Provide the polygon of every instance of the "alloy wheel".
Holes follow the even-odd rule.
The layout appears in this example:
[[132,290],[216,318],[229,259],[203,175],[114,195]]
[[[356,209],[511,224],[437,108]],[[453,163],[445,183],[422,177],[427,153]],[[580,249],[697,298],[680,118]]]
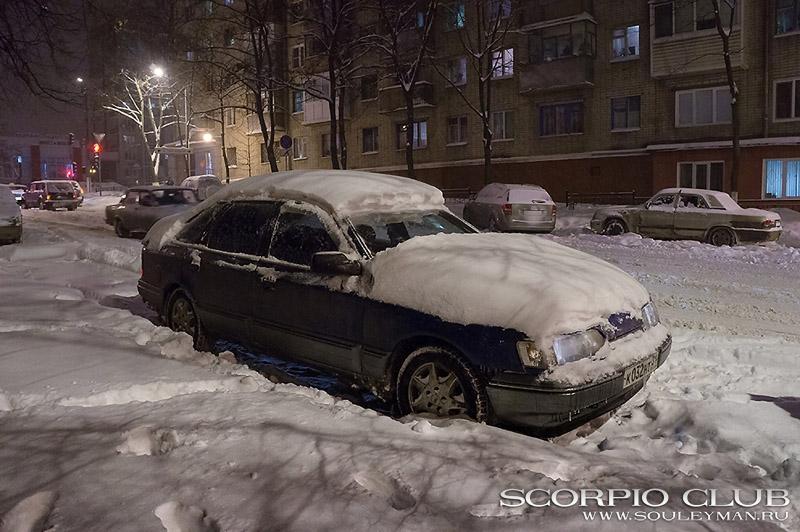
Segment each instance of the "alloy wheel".
[[411,376],[408,388],[408,401],[413,413],[430,413],[439,416],[455,416],[467,414],[467,403],[463,386],[455,372],[434,361],[420,365]]
[[172,305],[170,315],[170,325],[173,330],[180,332],[184,332],[195,338],[197,326],[197,320],[193,306],[184,296],[178,296]]
[[605,223],[603,230],[603,234],[610,236],[617,236],[625,233],[627,229],[624,223],[620,220],[615,219]]

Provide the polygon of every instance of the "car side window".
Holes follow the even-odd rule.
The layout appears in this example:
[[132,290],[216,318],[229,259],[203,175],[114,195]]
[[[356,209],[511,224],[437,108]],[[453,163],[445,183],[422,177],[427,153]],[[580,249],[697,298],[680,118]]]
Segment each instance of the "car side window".
[[705,209],[709,208],[707,204],[704,199],[700,196],[696,195],[690,195],[682,194],[678,203],[678,207],[683,209],[688,208],[696,208]]
[[177,234],[176,239],[182,242],[193,244],[201,244],[208,230],[210,222],[220,213],[230,205],[227,204],[218,204],[210,208],[204,210],[187,221],[186,226]]
[[207,235],[207,247],[221,251],[257,256],[263,254],[264,235],[270,233],[280,209],[280,204],[273,202],[235,202],[214,216]]
[[139,192],[133,192],[129,191],[125,196],[123,199],[123,203],[127,205],[132,205],[136,204],[139,198]]
[[313,212],[291,209],[286,209],[280,214],[270,248],[270,256],[276,259],[287,262],[310,267],[313,255],[320,252],[337,251],[338,247],[320,218]]
[[675,195],[673,194],[663,194],[655,197],[651,200],[649,205],[652,207],[661,207],[670,206],[674,203]]

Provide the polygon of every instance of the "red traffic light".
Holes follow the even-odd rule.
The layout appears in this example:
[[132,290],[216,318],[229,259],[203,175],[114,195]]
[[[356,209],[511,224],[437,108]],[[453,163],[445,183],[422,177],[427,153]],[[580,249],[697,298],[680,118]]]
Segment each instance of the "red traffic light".
[[94,143],[92,147],[92,149],[93,153],[97,154],[101,153],[102,149],[101,145],[98,143]]

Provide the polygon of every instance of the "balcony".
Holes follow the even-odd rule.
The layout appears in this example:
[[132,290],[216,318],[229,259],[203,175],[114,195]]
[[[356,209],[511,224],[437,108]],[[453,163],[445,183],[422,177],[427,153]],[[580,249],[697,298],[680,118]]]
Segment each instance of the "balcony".
[[[406,104],[403,92],[399,85],[379,89],[379,109],[381,113],[389,113],[400,110],[405,109]],[[414,96],[414,107],[430,107],[435,105],[434,96],[434,87],[430,82],[424,81],[420,81],[415,85]]]
[[[248,135],[261,135],[260,123],[256,114],[249,114],[246,118],[246,129],[245,133]],[[285,117],[285,113],[276,111],[275,116],[276,123],[275,128],[277,130],[286,130]],[[265,119],[267,123],[267,127],[269,128],[269,115],[265,112]]]
[[528,0],[524,5],[521,15],[522,19],[521,24],[524,26],[544,23],[550,21],[554,21],[562,19],[567,19],[585,13],[591,15],[594,13],[593,6],[593,0]]
[[532,64],[522,67],[520,74],[520,92],[542,91],[585,86],[592,87],[594,83],[594,57],[585,55],[579,55],[536,64]]
[[[715,28],[708,30],[684,33],[664,38],[654,39],[651,46],[651,75],[655,78],[661,78],[686,74],[725,70],[722,41]],[[733,68],[746,67],[743,41],[741,29],[735,26],[730,38],[731,61]]]
[[[330,114],[329,101],[322,99],[309,99],[304,102],[303,124],[310,124],[326,122],[330,121]],[[350,119],[349,106],[346,102],[343,119]],[[338,109],[338,100],[337,102],[337,111]]]

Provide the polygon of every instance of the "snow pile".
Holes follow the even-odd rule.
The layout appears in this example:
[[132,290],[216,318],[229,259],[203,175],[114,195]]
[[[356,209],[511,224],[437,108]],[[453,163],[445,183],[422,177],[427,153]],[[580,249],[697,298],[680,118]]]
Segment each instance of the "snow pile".
[[45,530],[47,521],[57,498],[57,494],[51,491],[42,491],[28,497],[18,503],[6,514],[0,518],[0,532],[41,532]]
[[383,174],[344,170],[314,170],[281,172],[243,179],[227,185],[198,206],[178,215],[163,219],[152,227],[146,239],[147,245],[158,249],[178,232],[181,223],[190,218],[200,209],[206,208],[209,204],[225,200],[244,199],[267,199],[274,198],[309,201],[320,204],[337,215],[345,217],[373,211],[392,212],[444,209],[444,199],[439,189],[416,180]]
[[180,503],[176,501],[169,501],[158,506],[154,512],[161,522],[167,532],[219,532],[220,528],[215,521],[208,517],[203,509],[196,506],[186,505]]
[[460,324],[478,324],[510,328],[526,333],[541,346],[550,346],[555,335],[585,330],[604,323],[609,314],[626,311],[638,316],[649,299],[647,291],[630,276],[605,261],[539,237],[514,234],[441,234],[414,238],[378,254],[367,267],[375,280],[368,295],[378,300],[411,308]]
[[172,450],[180,444],[180,440],[176,431],[169,429],[156,429],[150,425],[145,425],[134,428],[123,435],[125,439],[123,443],[117,447],[116,451],[121,454],[130,454],[138,456],[146,456],[166,454]]
[[800,247],[800,212],[790,209],[774,209],[774,211],[780,215],[783,229],[782,234],[778,242],[787,246]]

